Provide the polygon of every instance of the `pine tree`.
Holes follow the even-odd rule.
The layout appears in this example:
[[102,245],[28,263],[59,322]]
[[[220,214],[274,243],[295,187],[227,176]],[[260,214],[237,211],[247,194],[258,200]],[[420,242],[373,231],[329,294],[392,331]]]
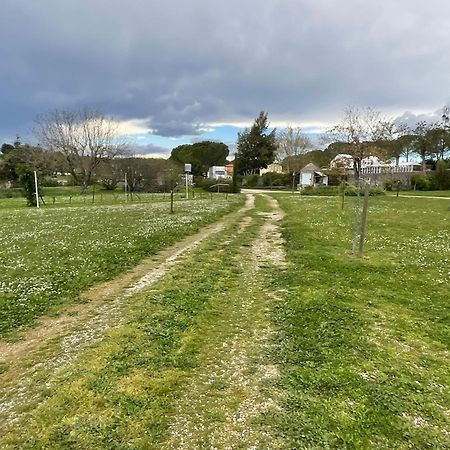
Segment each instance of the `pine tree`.
[[265,168],[274,161],[277,148],[276,139],[275,128],[269,133],[268,131],[269,125],[267,112],[261,111],[259,115],[255,120],[250,130],[247,129],[242,132],[238,133],[237,148],[237,155],[239,166],[239,172],[244,175],[258,172],[260,168]]

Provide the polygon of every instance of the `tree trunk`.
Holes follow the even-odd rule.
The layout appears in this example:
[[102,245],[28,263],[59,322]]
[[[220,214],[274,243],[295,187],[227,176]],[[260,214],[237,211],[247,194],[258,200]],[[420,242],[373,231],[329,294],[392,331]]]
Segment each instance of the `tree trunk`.
[[365,234],[367,215],[368,208],[369,188],[370,190],[368,183],[365,187],[364,194],[364,201],[361,222],[361,228],[359,246],[359,257],[362,258],[363,256],[364,246]]
[[357,247],[359,232],[359,225],[360,203],[360,182],[359,177],[356,183],[357,197],[355,205],[354,219],[353,234],[352,254],[356,256],[356,251]]

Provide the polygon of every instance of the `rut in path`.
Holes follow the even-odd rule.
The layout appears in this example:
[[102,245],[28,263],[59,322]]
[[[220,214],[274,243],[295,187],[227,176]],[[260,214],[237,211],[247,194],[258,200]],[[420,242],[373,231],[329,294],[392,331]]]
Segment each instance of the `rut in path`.
[[[170,437],[161,448],[166,449],[196,449],[200,448],[221,449],[233,449],[238,448],[255,449],[268,448],[272,449],[283,448],[282,442],[267,428],[262,427],[259,422],[265,414],[279,411],[282,396],[276,387],[278,371],[269,358],[272,331],[268,315],[271,304],[277,297],[277,292],[266,287],[264,281],[266,267],[286,265],[282,239],[279,231],[278,222],[283,216],[275,200],[270,199],[270,204],[274,209],[274,213],[259,213],[264,219],[257,236],[250,244],[249,252],[236,255],[236,263],[240,264],[241,275],[235,290],[231,290],[223,304],[223,315],[220,330],[210,334],[203,350],[205,364],[196,371],[179,403],[170,428]],[[243,222],[247,227],[251,220],[244,218]]]
[[[254,195],[247,195],[246,205],[235,213],[230,214],[218,222],[204,228],[196,234],[185,238],[159,254],[144,261],[131,271],[114,279],[94,287],[84,295],[91,300],[88,304],[67,307],[67,312],[59,317],[43,319],[41,324],[27,333],[22,341],[12,343],[0,342],[0,361],[10,363],[9,372],[1,375],[2,383],[0,390],[0,426],[12,424],[22,418],[22,411],[28,403],[39,403],[39,395],[34,395],[33,391],[43,389],[36,386],[42,383],[42,374],[55,372],[71,363],[80,353],[100,340],[108,329],[121,323],[124,318],[122,311],[128,298],[155,283],[201,244],[205,240],[218,233],[240,218],[241,214],[254,206]],[[53,344],[59,342],[51,352],[32,360],[33,355],[49,344]],[[44,388],[50,388],[51,383],[46,381]]]

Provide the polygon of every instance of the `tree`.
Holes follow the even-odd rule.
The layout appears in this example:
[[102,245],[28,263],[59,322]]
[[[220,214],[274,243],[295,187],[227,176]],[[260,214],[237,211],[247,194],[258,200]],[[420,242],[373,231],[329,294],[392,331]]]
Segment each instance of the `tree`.
[[368,187],[366,184],[364,207],[362,218],[360,216],[361,165],[363,159],[369,156],[377,154],[381,157],[384,153],[380,148],[376,146],[376,141],[380,140],[384,135],[386,123],[380,117],[380,113],[370,108],[367,108],[350,107],[344,110],[344,115],[340,123],[335,126],[330,130],[334,137],[348,145],[346,147],[348,152],[352,157],[354,175],[357,191],[357,200],[355,206],[355,214],[353,232],[353,239],[352,252],[355,256],[359,238],[359,256],[362,257],[363,253],[365,226],[365,220],[367,211],[368,191]]
[[259,115],[255,120],[250,130],[246,129],[242,132],[238,133],[237,148],[238,167],[241,174],[246,175],[258,172],[260,168],[265,168],[274,161],[277,149],[276,136],[276,130],[274,129],[269,133],[268,131],[269,125],[267,112],[261,111]]
[[417,154],[421,157],[422,163],[422,170],[425,174],[426,168],[426,161],[428,157],[432,156],[434,152],[433,147],[433,141],[436,137],[433,131],[434,129],[434,124],[429,124],[425,121],[421,121],[417,123],[415,128],[412,133],[414,137],[412,143],[414,149]]
[[448,163],[442,159],[437,161],[436,167],[436,171],[434,176],[434,180],[437,188],[441,190],[445,190],[450,188],[450,171]]
[[35,133],[41,143],[50,150],[62,152],[67,160],[69,171],[76,182],[82,186],[82,192],[86,192],[95,171],[102,161],[114,158],[124,153],[126,146],[124,142],[120,142],[116,122],[97,111],[86,109],[78,111],[57,110],[38,117]]
[[288,125],[285,129],[280,130],[276,135],[277,149],[276,157],[279,162],[285,162],[288,173],[292,173],[292,188],[294,191],[295,185],[295,178],[301,169],[299,156],[305,153],[307,149],[311,147],[311,143],[308,137],[304,135],[300,127],[294,128]]
[[208,141],[202,141],[202,142],[191,144],[184,144],[173,149],[171,153],[170,159],[176,162],[183,164],[187,163],[192,165],[192,172],[194,176],[198,176],[205,175],[211,166],[220,165],[226,165],[227,159],[229,152],[228,146],[223,143]]

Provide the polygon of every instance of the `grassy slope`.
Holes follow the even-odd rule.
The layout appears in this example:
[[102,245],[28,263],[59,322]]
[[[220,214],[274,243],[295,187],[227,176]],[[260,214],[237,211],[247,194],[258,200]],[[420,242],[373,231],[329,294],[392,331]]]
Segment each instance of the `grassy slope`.
[[288,393],[284,416],[279,420],[279,426],[289,441],[289,448],[348,448],[363,449],[450,448],[449,431],[449,304],[450,214],[443,202],[418,199],[372,198],[365,260],[360,261],[348,256],[352,215],[350,200],[342,213],[337,199],[280,198],[281,206],[287,211],[284,232],[288,245],[288,256],[297,266],[288,275],[278,276],[273,280],[290,291],[275,315],[281,331],[276,356],[284,368],[283,384]]
[[1,260],[0,283],[0,336],[11,336],[11,332],[22,326],[29,326],[38,315],[50,312],[56,306],[76,301],[80,292],[95,283],[107,279],[132,266],[145,257],[169,245],[187,234],[195,232],[200,226],[210,222],[241,203],[240,197],[230,196],[227,202],[223,196],[212,200],[198,200],[176,203],[175,214],[170,215],[168,203],[76,207],[78,208],[8,209],[0,210],[0,238]]

